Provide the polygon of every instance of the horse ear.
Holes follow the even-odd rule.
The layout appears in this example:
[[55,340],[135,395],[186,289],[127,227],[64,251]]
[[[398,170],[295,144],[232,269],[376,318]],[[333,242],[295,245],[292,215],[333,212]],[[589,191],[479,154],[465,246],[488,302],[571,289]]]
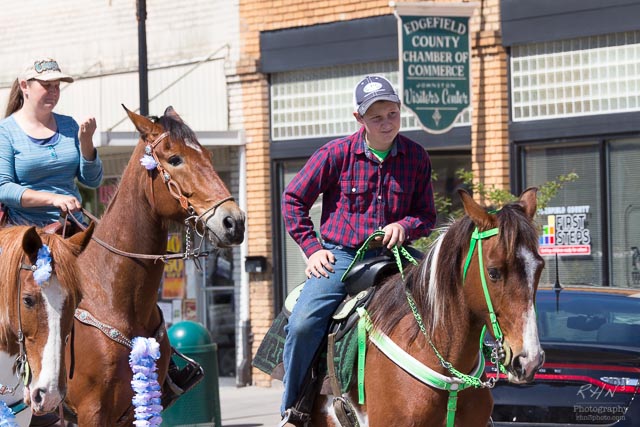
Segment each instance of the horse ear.
[[95,228],[95,223],[91,222],[87,228],[83,231],[75,234],[68,239],[69,243],[73,244],[79,248],[78,254],[82,252],[90,241]]
[[529,187],[521,193],[520,197],[519,202],[523,207],[527,216],[532,220],[537,210],[537,195],[538,187]]
[[164,114],[165,116],[169,116],[171,117],[180,123],[184,123],[180,116],[178,114],[173,108],[172,106],[168,106],[165,110]]
[[22,242],[22,246],[23,250],[28,257],[32,261],[36,259],[38,251],[43,245],[42,240],[38,234],[35,226],[30,226],[25,232],[23,236]]
[[154,130],[156,125],[152,121],[145,117],[135,113],[129,110],[122,104],[121,104],[128,116],[142,136],[146,136],[151,134]]
[[482,206],[479,205],[465,189],[459,189],[458,192],[462,200],[463,206],[466,213],[479,228],[483,229],[489,227],[491,224],[491,217]]

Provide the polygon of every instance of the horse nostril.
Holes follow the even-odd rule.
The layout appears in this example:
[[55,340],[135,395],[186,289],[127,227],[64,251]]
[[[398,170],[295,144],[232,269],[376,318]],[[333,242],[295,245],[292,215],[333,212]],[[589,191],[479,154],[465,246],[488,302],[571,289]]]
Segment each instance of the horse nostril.
[[513,368],[514,370],[518,375],[521,378],[525,376],[526,371],[523,365],[522,364],[522,360],[527,356],[523,354],[520,354],[514,358],[513,363]]
[[46,392],[46,390],[42,388],[37,388],[33,393],[33,394],[32,398],[34,403],[39,405],[43,402],[43,398]]
[[226,230],[232,231],[234,230],[236,226],[236,222],[234,218],[230,216],[228,216],[223,219],[223,224]]

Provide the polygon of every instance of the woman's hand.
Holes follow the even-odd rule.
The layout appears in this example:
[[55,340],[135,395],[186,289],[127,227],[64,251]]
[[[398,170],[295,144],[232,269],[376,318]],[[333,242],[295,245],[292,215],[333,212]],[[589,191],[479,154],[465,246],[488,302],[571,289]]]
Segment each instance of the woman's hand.
[[93,146],[93,142],[92,138],[97,128],[97,125],[95,117],[89,117],[80,122],[79,127],[78,137],[80,141],[80,146],[82,154],[84,158],[91,161],[95,159],[95,151]]
[[78,199],[72,196],[55,194],[51,194],[52,199],[51,201],[53,206],[57,208],[64,213],[71,213],[79,211],[82,207]]
[[331,251],[323,249],[312,254],[307,261],[307,267],[305,270],[306,277],[311,279],[312,275],[319,279],[322,276],[329,278],[329,272],[336,272],[332,266],[335,262],[335,257]]

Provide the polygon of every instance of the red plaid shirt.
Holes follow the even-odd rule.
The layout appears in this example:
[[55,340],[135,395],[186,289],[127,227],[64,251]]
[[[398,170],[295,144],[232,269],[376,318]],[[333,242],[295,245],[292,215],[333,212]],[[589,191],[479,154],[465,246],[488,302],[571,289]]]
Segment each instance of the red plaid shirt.
[[398,222],[405,228],[408,241],[429,235],[435,224],[436,216],[431,180],[431,164],[428,154],[420,145],[401,135],[396,137],[390,153],[384,161],[380,162],[367,147],[363,127],[353,135],[331,141],[316,151],[301,170],[286,188],[282,200],[282,209],[285,228],[308,257],[322,248],[314,230],[309,211],[319,195],[323,194],[320,233],[324,240],[350,248],[359,248],[369,235],[391,223]]

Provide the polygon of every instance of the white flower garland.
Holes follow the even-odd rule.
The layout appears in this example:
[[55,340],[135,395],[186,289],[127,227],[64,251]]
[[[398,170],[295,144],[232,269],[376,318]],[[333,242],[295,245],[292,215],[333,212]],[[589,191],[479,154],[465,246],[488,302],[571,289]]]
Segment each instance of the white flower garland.
[[19,425],[17,424],[15,416],[11,410],[4,401],[0,401],[0,427],[19,427]]
[[157,426],[161,424],[162,420],[160,414],[163,409],[161,402],[161,389],[158,380],[156,361],[160,358],[159,343],[153,338],[135,337],[132,342],[133,345],[130,353],[129,362],[131,368],[133,372],[133,377],[131,383],[134,394],[132,401],[135,408],[135,420],[133,424],[140,427]]

